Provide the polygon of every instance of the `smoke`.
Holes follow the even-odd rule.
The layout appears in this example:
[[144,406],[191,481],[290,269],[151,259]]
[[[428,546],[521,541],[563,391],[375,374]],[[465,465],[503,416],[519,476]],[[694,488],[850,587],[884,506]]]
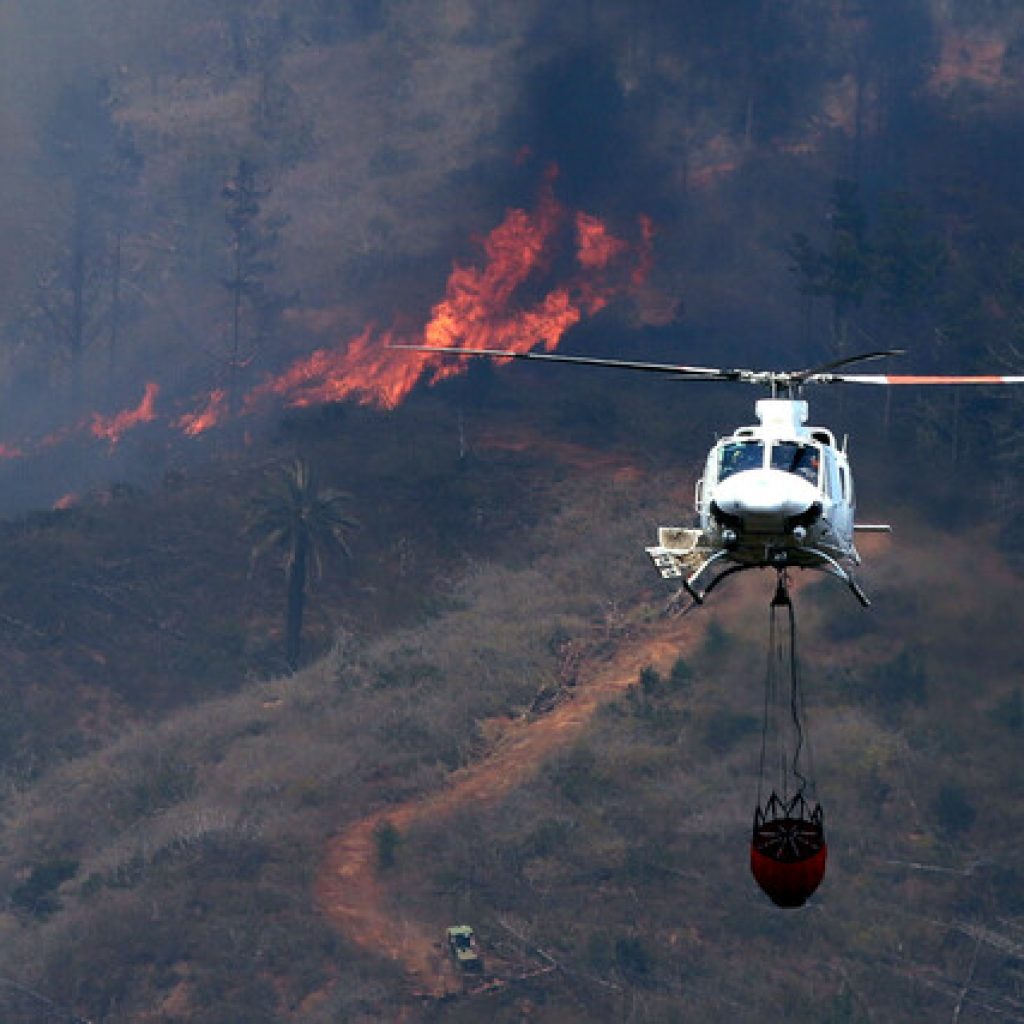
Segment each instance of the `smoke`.
[[[441,5],[199,2],[143,5],[122,0],[44,0],[5,5],[0,26],[0,80],[5,94],[0,180],[9,199],[0,215],[0,444],[25,479],[62,446],[72,446],[96,477],[128,461],[128,437],[186,445],[238,415],[270,414],[282,406],[354,399],[393,406],[415,386],[456,373],[460,364],[388,353],[388,342],[549,347],[623,297],[638,298],[632,325],[664,324],[679,337],[703,337],[689,361],[764,362],[762,350],[798,336],[800,298],[784,250],[791,230],[819,230],[832,175],[849,168],[856,145],[866,166],[874,158],[864,139],[911,125],[920,75],[895,75],[902,26],[915,26],[914,66],[931,53],[926,7],[910,0],[857,20],[824,6],[629,2],[505,6]],[[69,410],[72,368],[60,344],[73,303],[64,300],[76,222],[67,184],[42,172],[58,95],[81,70],[106,82],[109,118],[133,140],[141,160],[138,179],[125,185],[87,266],[82,408]],[[250,275],[236,276],[222,190],[244,158],[258,168],[260,250],[252,254]],[[857,89],[856,74],[863,74],[861,128],[831,116]],[[240,294],[245,363],[230,352],[231,298]],[[619,350],[649,342],[621,316],[614,337]],[[878,142],[878,173],[892,173],[901,147]],[[537,179],[550,164],[560,168],[546,198],[536,198]],[[81,481],[58,479],[51,492],[81,489]]]
[[42,436],[0,446],[0,458],[28,461],[59,447],[74,444],[81,453],[87,437],[103,443],[108,455],[115,452],[126,434],[149,425],[151,438],[165,437],[164,446],[179,446],[240,418],[262,417],[284,407],[306,407],[351,399],[385,408],[395,408],[420,383],[433,384],[465,371],[466,361],[397,349],[392,346],[414,343],[438,348],[471,347],[523,352],[538,346],[553,350],[571,327],[603,310],[611,302],[643,285],[651,266],[652,227],[648,218],[638,219],[632,240],[619,237],[595,214],[567,209],[554,195],[558,168],[550,167],[531,209],[509,209],[500,223],[479,241],[476,261],[456,264],[450,271],[443,295],[433,306],[423,327],[413,333],[368,325],[354,337],[295,359],[289,366],[234,398],[226,388],[217,388],[200,398],[167,394],[156,381],[147,382],[139,402],[112,414],[96,412]]

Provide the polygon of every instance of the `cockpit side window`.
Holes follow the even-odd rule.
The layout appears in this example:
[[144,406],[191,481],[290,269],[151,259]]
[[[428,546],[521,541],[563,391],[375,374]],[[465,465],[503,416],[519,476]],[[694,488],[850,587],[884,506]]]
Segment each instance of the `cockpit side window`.
[[816,486],[818,485],[820,460],[818,449],[812,445],[801,444],[796,442],[777,442],[772,446],[771,461],[771,468],[796,474]]
[[764,446],[761,441],[726,442],[721,448],[718,472],[719,482],[737,473],[747,470],[762,468],[764,459]]

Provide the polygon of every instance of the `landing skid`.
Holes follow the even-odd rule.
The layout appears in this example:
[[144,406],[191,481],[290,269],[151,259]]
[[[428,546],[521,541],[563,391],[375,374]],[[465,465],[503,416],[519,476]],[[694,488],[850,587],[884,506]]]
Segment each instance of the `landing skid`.
[[[684,574],[681,559],[673,553],[661,547],[647,550],[662,576],[668,579],[679,579],[685,592],[691,599],[694,605],[701,605],[706,597],[724,580],[732,575],[752,569],[774,568],[780,571],[792,567],[783,554],[783,561],[767,561],[747,564],[732,564],[723,568],[720,563],[730,558],[732,552],[727,549],[720,549],[706,559],[689,575]],[[820,549],[804,548],[803,552],[820,559],[820,564],[794,566],[826,573],[842,581],[864,608],[869,607],[871,602],[852,574],[840,565],[836,559]],[[710,580],[705,587],[701,581],[710,574]]]
[[845,583],[863,607],[870,607],[871,603],[869,599],[850,572],[842,567],[836,560],[821,550],[808,548],[809,552],[822,558],[826,565],[820,567],[821,571],[827,572]]
[[696,605],[703,604],[704,598],[726,578],[740,572],[761,567],[752,565],[734,565],[726,568],[712,577],[711,582],[701,590],[697,584],[698,579],[711,565],[717,559],[713,558],[708,560],[704,565],[688,578],[683,580],[683,586]]

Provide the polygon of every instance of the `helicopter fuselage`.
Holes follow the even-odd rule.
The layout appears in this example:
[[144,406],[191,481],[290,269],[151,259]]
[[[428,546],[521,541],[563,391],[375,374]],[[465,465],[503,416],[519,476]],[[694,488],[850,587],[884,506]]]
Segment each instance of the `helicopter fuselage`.
[[696,486],[696,528],[660,527],[657,546],[646,549],[664,578],[681,579],[685,588],[697,602],[725,576],[746,568],[802,568],[823,570],[844,580],[864,604],[868,601],[849,573],[860,561],[854,542],[855,497],[847,452],[827,428],[807,427],[808,407],[805,400],[772,398],[756,402],[757,425],[738,428],[732,435],[719,440],[709,452],[703,474]]
[[664,579],[681,580],[684,590],[697,603],[725,577],[745,569],[771,567],[783,572],[790,567],[822,570],[844,581],[863,606],[870,603],[850,572],[861,561],[853,541],[855,531],[888,532],[889,526],[854,523],[854,492],[845,442],[839,447],[829,429],[807,426],[808,404],[798,397],[806,386],[822,384],[941,386],[1024,385],[1024,375],[914,375],[849,373],[849,365],[906,354],[899,348],[848,355],[811,368],[796,371],[725,368],[570,355],[562,353],[428,345],[392,345],[396,348],[438,356],[477,357],[536,361],[642,372],[690,382],[737,382],[769,387],[773,398],[757,402],[758,425],[740,428],[729,437],[718,441],[709,454],[704,473],[696,488],[696,527],[658,527],[658,544],[646,549]]

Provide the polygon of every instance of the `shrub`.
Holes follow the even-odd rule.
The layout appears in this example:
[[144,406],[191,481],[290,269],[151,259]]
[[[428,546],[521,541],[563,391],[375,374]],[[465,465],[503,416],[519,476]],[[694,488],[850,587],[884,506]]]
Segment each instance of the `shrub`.
[[693,676],[693,671],[689,664],[684,658],[680,657],[675,662],[670,671],[669,678],[669,682],[673,688],[680,689],[686,689],[691,685]]
[[376,846],[377,867],[381,870],[387,870],[395,866],[397,858],[397,853],[402,841],[402,835],[390,820],[383,820],[375,828],[373,833]]
[[523,860],[547,857],[565,849],[574,828],[574,823],[568,819],[545,818],[537,825],[522,843],[519,851]]
[[961,786],[954,782],[942,785],[934,803],[933,810],[941,829],[950,837],[955,837],[969,830],[973,824],[977,813]]
[[618,938],[615,943],[615,960],[618,967],[628,976],[642,976],[648,974],[652,965],[652,958],[645,944],[639,937],[628,936]]
[[611,939],[603,932],[594,931],[588,936],[586,956],[588,964],[596,971],[604,973],[612,966],[614,959]]
[[645,697],[655,696],[663,689],[663,681],[661,676],[653,666],[648,665],[641,669],[638,681],[642,692]]
[[858,1024],[866,1019],[856,1004],[852,991],[844,984],[839,992],[826,1001],[823,1008],[824,1012],[823,1024]]
[[706,658],[713,659],[725,654],[731,644],[732,640],[730,635],[717,619],[712,619],[707,627],[704,636],[702,653]]
[[61,904],[54,894],[57,888],[65,881],[73,877],[78,868],[78,862],[70,859],[56,859],[33,866],[27,878],[14,888],[10,896],[10,902],[13,907],[37,917],[45,917],[59,909]]
[[173,755],[168,756],[158,753],[154,756],[147,755],[135,769],[138,773],[136,780],[127,793],[122,810],[129,818],[157,814],[193,796],[197,789],[196,773],[192,765]]
[[992,709],[991,716],[995,722],[1004,726],[1014,732],[1019,732],[1024,726],[1024,691],[1018,686]]
[[707,746],[717,753],[722,754],[727,752],[741,740],[759,729],[760,722],[758,718],[751,714],[724,709],[717,709],[708,718],[704,727],[704,740]]
[[1024,872],[1012,866],[991,865],[988,870],[991,888],[995,905],[999,906],[1002,912],[1017,916],[1024,914]]
[[898,709],[910,704],[921,706],[927,702],[927,675],[919,654],[908,651],[901,651],[896,657],[876,668],[869,679],[868,688],[871,695],[878,704],[887,709]]
[[604,775],[600,772],[597,759],[593,752],[585,745],[577,745],[561,763],[557,771],[556,782],[565,798],[575,805],[583,804],[604,792],[608,783]]

